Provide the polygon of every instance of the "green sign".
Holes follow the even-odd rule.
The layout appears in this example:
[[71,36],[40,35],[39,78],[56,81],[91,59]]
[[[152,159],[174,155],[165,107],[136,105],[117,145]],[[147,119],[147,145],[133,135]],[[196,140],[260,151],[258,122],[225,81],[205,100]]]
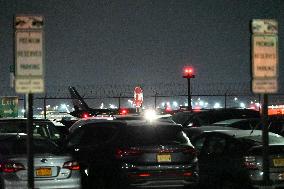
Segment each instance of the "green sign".
[[1,97],[0,110],[0,116],[1,118],[10,117],[18,117],[18,97]]

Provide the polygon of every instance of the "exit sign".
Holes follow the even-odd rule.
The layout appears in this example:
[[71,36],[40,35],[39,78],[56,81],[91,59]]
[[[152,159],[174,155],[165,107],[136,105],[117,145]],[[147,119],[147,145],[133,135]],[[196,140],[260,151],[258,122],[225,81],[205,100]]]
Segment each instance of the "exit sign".
[[1,97],[0,110],[0,117],[17,117],[18,115],[18,97],[9,97],[5,96],[7,97]]

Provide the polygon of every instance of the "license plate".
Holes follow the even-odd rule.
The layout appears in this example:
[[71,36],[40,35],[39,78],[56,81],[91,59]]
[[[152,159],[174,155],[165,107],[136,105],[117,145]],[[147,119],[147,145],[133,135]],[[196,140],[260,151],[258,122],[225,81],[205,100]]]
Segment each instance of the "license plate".
[[171,162],[171,155],[169,154],[158,154],[157,157],[157,161],[160,162]]
[[39,168],[37,169],[36,170],[36,176],[51,176],[52,175],[52,171],[51,168]]
[[273,163],[275,167],[277,167],[284,166],[284,158],[280,159],[273,159]]

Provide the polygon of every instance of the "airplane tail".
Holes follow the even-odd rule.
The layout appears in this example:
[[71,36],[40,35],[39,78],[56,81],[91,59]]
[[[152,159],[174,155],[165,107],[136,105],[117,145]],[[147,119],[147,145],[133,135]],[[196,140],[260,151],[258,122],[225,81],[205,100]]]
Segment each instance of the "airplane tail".
[[116,111],[108,109],[96,109],[90,108],[87,104],[79,94],[75,88],[76,87],[73,87],[69,86],[69,90],[74,108],[74,111],[69,113],[72,114],[70,115],[80,118],[85,118],[100,115],[100,114],[105,115],[113,115]]
[[79,94],[75,88],[76,87],[73,87],[69,86],[68,90],[69,90],[72,100],[72,101],[75,111],[88,111],[90,109],[86,102],[83,99]]

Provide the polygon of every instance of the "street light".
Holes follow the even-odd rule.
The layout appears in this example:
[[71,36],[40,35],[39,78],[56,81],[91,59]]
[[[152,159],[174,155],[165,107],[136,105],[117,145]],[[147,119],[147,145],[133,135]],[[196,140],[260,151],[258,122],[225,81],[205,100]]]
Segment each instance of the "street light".
[[194,71],[193,67],[189,66],[184,66],[183,69],[183,78],[187,78],[188,84],[188,110],[192,110],[191,101],[190,85],[190,80],[191,78],[195,78]]

